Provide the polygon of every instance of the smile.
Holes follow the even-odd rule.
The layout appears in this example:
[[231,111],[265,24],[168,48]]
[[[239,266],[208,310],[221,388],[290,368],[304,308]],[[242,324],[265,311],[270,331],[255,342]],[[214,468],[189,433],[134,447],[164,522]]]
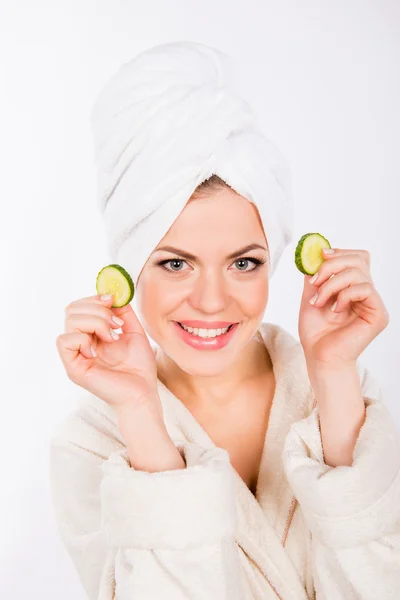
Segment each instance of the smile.
[[211,338],[227,333],[233,324],[228,327],[224,328],[213,329],[199,328],[188,327],[178,322],[179,325],[186,331],[193,335],[196,335],[202,338]]
[[231,340],[238,327],[239,323],[233,324],[226,328],[218,329],[209,329],[186,328],[178,322],[174,321],[173,324],[181,340],[193,348],[200,350],[216,350],[225,347]]

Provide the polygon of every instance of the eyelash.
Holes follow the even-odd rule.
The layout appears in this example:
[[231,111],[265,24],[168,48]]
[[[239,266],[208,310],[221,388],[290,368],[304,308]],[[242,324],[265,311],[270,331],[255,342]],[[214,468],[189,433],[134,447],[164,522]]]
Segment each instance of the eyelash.
[[[266,262],[266,259],[262,260],[255,257],[248,256],[242,257],[235,260],[234,262],[237,262],[241,260],[247,260],[251,261],[255,264],[254,268],[246,271],[242,271],[238,270],[238,272],[245,273],[251,273],[257,270],[260,266]],[[186,261],[177,257],[175,258],[163,260],[157,263],[157,265],[162,267],[165,270],[170,273],[177,274],[184,271],[174,271],[165,267],[164,265],[171,262],[176,261],[184,263]]]

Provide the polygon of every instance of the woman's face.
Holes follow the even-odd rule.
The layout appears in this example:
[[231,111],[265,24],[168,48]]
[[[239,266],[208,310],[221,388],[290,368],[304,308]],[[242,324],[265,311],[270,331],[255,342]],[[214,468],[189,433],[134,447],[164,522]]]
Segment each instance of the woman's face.
[[[267,244],[257,209],[252,203],[229,188],[222,188],[207,195],[190,199],[167,233],[150,256],[141,272],[136,286],[137,304],[145,330],[163,351],[184,371],[193,375],[212,375],[224,371],[242,356],[243,348],[252,340],[263,318],[268,299],[269,286],[268,271],[269,267]],[[223,321],[239,324],[226,345],[218,349],[200,349],[185,342],[176,322],[198,320],[206,322],[205,329],[211,321]],[[235,258],[228,258],[232,253],[251,244],[257,244],[262,247],[243,252]],[[189,260],[180,251],[174,252],[159,249],[168,245],[195,256]],[[258,265],[246,257],[252,257],[264,263]]]

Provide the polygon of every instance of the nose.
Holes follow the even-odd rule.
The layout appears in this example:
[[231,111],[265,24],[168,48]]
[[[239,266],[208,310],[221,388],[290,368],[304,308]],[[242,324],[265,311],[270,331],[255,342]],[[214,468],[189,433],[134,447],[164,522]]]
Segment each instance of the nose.
[[220,272],[215,271],[211,272],[203,273],[197,280],[190,295],[190,304],[200,313],[209,314],[222,314],[230,302],[230,293],[228,287],[228,283]]

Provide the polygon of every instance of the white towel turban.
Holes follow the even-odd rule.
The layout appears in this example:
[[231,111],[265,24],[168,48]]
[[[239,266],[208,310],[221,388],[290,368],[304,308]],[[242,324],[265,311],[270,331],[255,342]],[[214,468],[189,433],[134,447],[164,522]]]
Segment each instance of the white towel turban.
[[98,205],[105,222],[107,243],[112,261],[121,265],[129,272],[135,283],[148,258],[177,218],[197,186],[213,174],[217,174],[237,192],[255,204],[259,212],[270,252],[269,278],[273,275],[284,249],[292,240],[293,209],[290,172],[285,157],[263,134],[249,103],[240,96],[237,70],[231,57],[224,52],[200,43],[182,41],[163,44],[151,48],[124,64],[102,89],[94,105],[90,118],[94,141],[94,150],[98,179]]

